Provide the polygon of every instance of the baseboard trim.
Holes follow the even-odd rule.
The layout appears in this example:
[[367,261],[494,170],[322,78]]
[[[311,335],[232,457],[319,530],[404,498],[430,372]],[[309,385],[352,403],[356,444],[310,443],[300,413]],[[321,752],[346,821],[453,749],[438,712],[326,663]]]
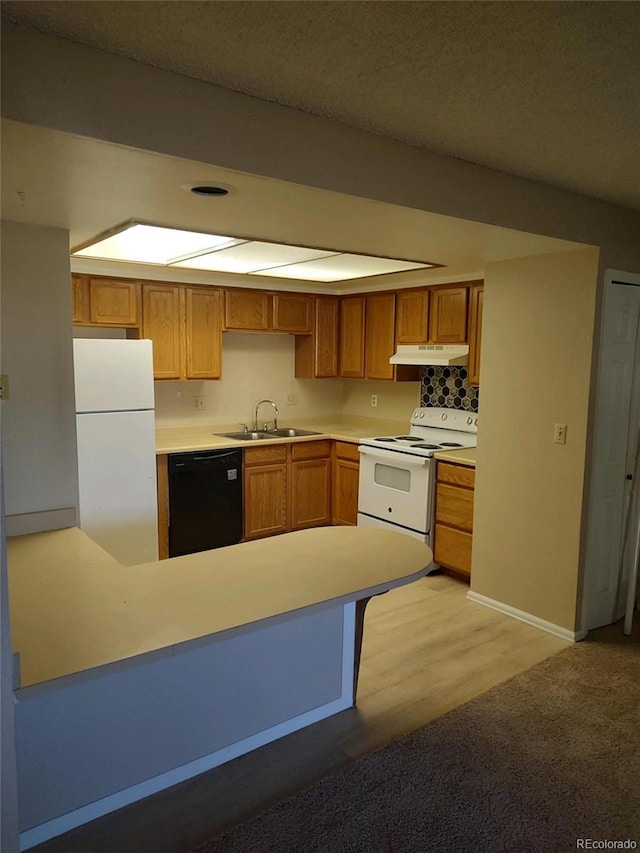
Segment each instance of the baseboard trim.
[[518,609],[500,601],[493,599],[470,590],[467,594],[468,601],[469,600],[495,610],[567,640],[571,642],[578,642],[588,635],[586,630],[576,631],[571,631],[561,626],[555,624],[529,613]]

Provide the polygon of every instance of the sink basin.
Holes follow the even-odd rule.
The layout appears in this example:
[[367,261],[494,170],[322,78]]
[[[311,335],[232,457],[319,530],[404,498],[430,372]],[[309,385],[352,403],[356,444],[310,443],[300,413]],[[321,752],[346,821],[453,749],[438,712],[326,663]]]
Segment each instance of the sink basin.
[[272,435],[262,431],[257,432],[253,431],[247,432],[242,431],[240,432],[236,432],[220,434],[224,437],[236,440],[253,441],[272,437]]
[[281,428],[277,430],[263,431],[235,432],[220,434],[225,437],[236,440],[249,441],[254,441],[263,439],[284,438],[290,438],[302,436],[317,435],[320,433],[303,429],[287,428]]
[[267,433],[268,437],[295,437],[321,434],[317,432],[302,429],[290,428],[280,428],[276,430],[272,430]]

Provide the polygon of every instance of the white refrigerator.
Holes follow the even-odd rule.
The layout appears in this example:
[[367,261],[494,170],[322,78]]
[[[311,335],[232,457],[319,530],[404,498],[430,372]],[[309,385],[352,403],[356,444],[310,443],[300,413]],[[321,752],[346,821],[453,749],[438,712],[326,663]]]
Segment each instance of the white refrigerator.
[[73,343],[79,485],[79,527],[123,565],[133,565],[158,559],[157,500],[152,342],[147,340],[104,339],[75,339]]

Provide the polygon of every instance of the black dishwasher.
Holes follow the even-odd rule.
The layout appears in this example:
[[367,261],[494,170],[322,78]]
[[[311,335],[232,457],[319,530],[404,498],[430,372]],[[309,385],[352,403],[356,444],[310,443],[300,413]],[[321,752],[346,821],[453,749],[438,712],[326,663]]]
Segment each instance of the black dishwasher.
[[168,462],[169,496],[169,556],[174,557],[238,543],[242,538],[242,451],[236,449],[170,454]]

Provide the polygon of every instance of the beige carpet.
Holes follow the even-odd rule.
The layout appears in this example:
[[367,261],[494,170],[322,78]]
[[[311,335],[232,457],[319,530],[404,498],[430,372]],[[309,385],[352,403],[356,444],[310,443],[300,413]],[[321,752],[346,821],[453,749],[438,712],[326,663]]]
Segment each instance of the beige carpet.
[[365,757],[249,821],[197,847],[192,853],[311,853],[316,850],[337,853],[436,853],[476,851],[552,852],[577,850],[577,839],[635,841],[640,848],[640,637],[623,638],[617,628],[603,634],[565,650],[399,741]]

